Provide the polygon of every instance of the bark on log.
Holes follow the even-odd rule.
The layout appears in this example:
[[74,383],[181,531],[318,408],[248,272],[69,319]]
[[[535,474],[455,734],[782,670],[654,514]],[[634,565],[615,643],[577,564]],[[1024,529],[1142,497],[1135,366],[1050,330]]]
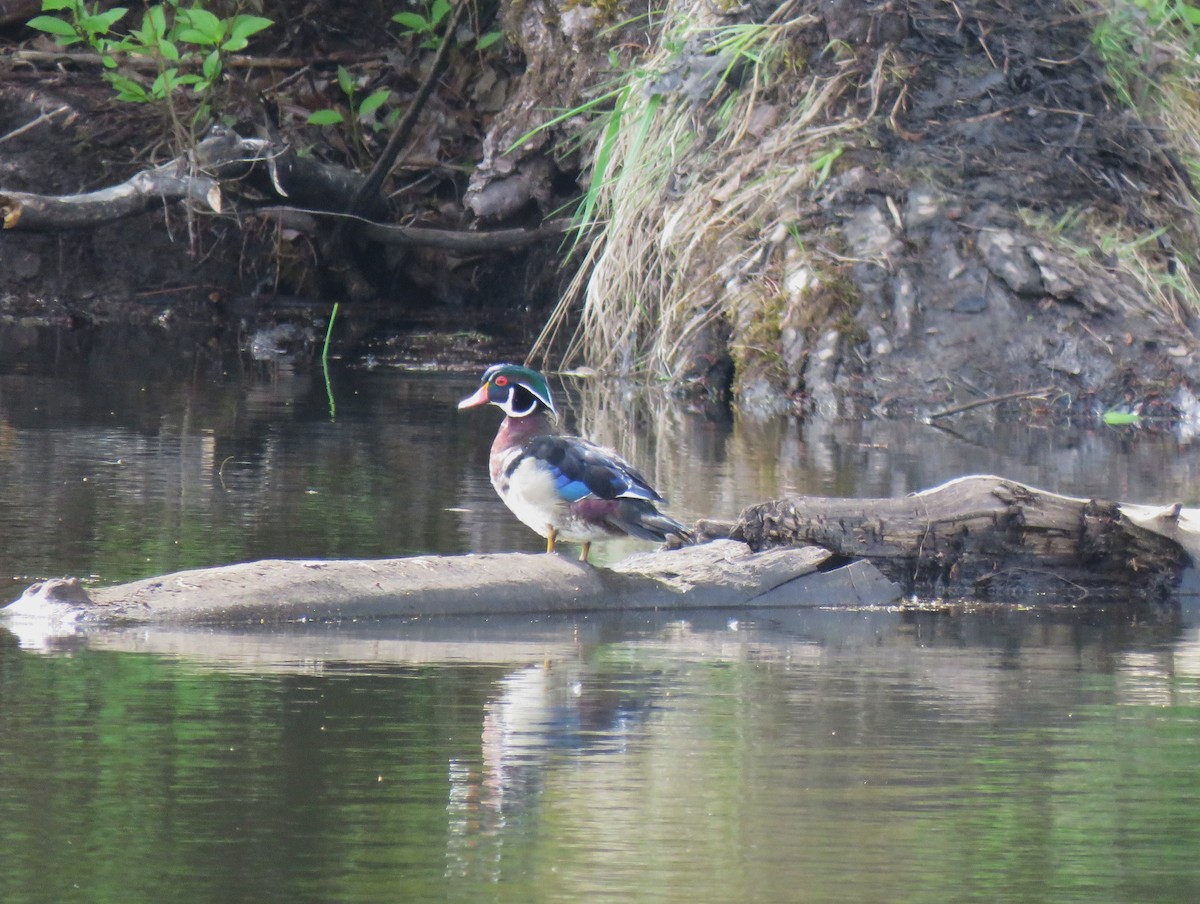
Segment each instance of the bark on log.
[[478,231],[457,231],[372,223],[365,225],[361,231],[363,235],[373,241],[383,244],[420,246],[467,254],[493,253],[499,251],[524,247],[562,235],[570,226],[570,221],[565,219],[548,221],[537,230],[519,228]]
[[1200,555],[1200,511],[1179,506],[1151,507],[1066,497],[991,476],[970,476],[900,499],[790,498],[750,507],[733,527],[733,539],[635,557],[606,570],[558,556],[511,554],[358,561],[264,561],[177,573],[88,592],[75,578],[41,582],[0,611],[0,622],[57,626],[68,633],[80,626],[115,624],[251,624],[450,615],[506,615],[666,609],[722,609],[820,606],[876,606],[894,603],[906,592],[1028,603],[1158,599],[1178,586],[1182,571]]
[[796,544],[814,543],[842,557],[868,559],[910,592],[1020,601],[1076,601],[1082,599],[1158,598],[1177,588],[1182,572],[1200,552],[1200,513],[1175,506],[1159,508],[1061,496],[993,476],[970,476],[900,499],[787,498],[754,506],[744,511],[731,534],[757,550]]
[[277,146],[264,139],[244,138],[227,129],[216,127],[188,154],[157,167],[139,173],[119,185],[84,194],[55,196],[0,190],[0,215],[5,229],[32,231],[58,231],[99,226],[165,204],[190,198],[218,213],[222,207],[220,181],[230,181],[252,187],[266,196],[318,212],[343,211],[364,180],[360,173],[299,156],[286,146]]
[[89,624],[248,624],[457,615],[503,615],[658,609],[757,608],[841,605],[882,605],[898,600],[898,588],[865,562],[824,572],[828,552],[813,547],[780,549],[754,555],[742,542],[726,541],[635,557],[610,569],[597,568],[559,555],[502,554],[353,561],[272,560],[182,572],[88,592],[74,578],[33,584],[22,597],[0,611],[0,620],[57,624],[68,630]]
[[217,212],[221,210],[221,194],[218,181],[202,174],[180,173],[173,163],[166,166],[140,172],[121,184],[89,193],[57,196],[51,196],[0,190],[0,220],[4,229],[39,232],[55,232],[102,225],[158,207],[183,200],[189,200]]

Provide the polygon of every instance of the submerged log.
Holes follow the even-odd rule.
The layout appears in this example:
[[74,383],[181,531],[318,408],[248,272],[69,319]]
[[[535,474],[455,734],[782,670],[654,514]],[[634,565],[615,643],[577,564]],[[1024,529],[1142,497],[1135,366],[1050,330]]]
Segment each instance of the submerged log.
[[883,605],[899,599],[898,588],[865,561],[826,571],[830,553],[814,547],[779,549],[755,554],[743,543],[726,540],[683,549],[636,556],[607,570],[557,555],[507,554],[415,557],[402,559],[322,561],[270,560],[182,572],[89,591],[73,578],[33,584],[18,600],[0,610],[0,619],[49,621],[68,626],[92,624],[246,624],[455,615],[503,615],[669,609],[800,607],[818,605]]
[[792,497],[756,505],[744,511],[730,534],[758,550],[798,544],[815,543],[840,557],[869,560],[909,592],[1033,602],[1049,597],[1055,601],[1073,601],[1085,598],[1159,597],[1177,588],[1182,572],[1200,552],[1200,513],[1177,505],[1160,508],[1062,496],[994,476],[969,476],[899,499],[861,499]]

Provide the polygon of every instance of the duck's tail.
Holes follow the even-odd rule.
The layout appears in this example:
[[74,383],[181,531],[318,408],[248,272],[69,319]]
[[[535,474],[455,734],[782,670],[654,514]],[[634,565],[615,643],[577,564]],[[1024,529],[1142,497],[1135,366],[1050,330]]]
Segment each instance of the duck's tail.
[[669,538],[675,538],[683,544],[693,543],[695,539],[694,534],[682,523],[658,511],[651,502],[640,499],[623,499],[618,509],[617,517],[613,519],[615,524],[630,535],[642,539],[667,542]]

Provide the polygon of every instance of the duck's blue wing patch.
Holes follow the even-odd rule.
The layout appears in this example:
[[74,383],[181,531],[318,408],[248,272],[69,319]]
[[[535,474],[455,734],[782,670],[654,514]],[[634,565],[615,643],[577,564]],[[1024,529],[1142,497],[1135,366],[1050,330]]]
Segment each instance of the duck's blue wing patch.
[[557,468],[552,468],[556,488],[560,496],[570,502],[576,502],[592,494],[592,490],[583,481],[569,477]]

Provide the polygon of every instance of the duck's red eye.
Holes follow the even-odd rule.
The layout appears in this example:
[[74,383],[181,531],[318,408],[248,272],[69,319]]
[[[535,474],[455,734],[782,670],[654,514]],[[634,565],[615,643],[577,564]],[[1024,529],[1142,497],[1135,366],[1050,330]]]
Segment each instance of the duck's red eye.
[[500,387],[507,386],[509,381],[507,376],[503,375],[497,375],[493,380],[493,385]]

